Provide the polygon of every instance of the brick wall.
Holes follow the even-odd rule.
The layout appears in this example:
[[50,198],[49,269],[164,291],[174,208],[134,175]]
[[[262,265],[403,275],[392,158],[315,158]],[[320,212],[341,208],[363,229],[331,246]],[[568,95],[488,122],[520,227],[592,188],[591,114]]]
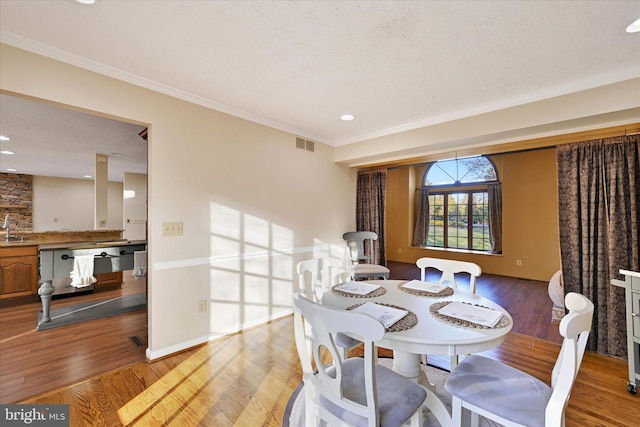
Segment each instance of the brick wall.
[[0,227],[4,222],[5,215],[9,214],[11,222],[11,233],[25,231],[32,231],[33,222],[32,218],[33,200],[33,179],[32,175],[15,174],[7,173],[0,173]]

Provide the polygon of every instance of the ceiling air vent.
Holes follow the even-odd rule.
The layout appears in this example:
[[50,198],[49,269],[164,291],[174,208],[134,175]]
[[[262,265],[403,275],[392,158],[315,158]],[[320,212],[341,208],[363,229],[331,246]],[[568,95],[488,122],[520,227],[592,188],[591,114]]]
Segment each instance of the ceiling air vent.
[[314,152],[314,141],[307,140],[299,137],[296,137],[296,148],[301,149],[303,149],[307,151]]

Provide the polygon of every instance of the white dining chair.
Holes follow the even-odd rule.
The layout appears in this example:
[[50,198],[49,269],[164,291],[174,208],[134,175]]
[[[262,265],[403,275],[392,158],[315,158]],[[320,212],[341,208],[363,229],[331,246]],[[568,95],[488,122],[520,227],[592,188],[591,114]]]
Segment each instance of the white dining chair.
[[[476,284],[476,278],[480,276],[482,272],[481,267],[474,263],[462,261],[425,257],[417,259],[416,264],[420,271],[421,281],[426,281],[426,268],[432,268],[440,271],[441,273],[438,283],[443,284],[448,284],[452,289],[457,289],[457,283],[455,277],[455,273],[464,273],[469,274],[469,289],[471,293],[475,294]],[[462,355],[454,355],[450,357],[450,370],[454,369],[457,365]],[[427,357],[425,354],[422,358],[423,363],[427,365]]]
[[[419,427],[421,415],[420,410],[426,399],[426,392],[424,388],[393,371],[376,363],[376,350],[375,342],[383,338],[385,331],[383,324],[369,315],[320,305],[295,293],[293,299],[295,341],[303,373],[305,404],[305,425],[318,425],[321,419],[331,426],[398,427],[411,420],[411,427]],[[336,333],[346,333],[360,336],[364,346],[364,357],[341,358],[335,340]],[[309,353],[305,336],[304,321],[312,325],[312,349]]]
[[[330,291],[331,287],[339,282],[346,277],[344,264],[341,260],[334,258],[315,258],[301,261],[297,264],[296,269],[298,276],[298,293],[313,301],[320,303],[325,292]],[[341,355],[343,359],[347,357],[350,350],[358,347],[361,343],[360,341],[344,334],[336,334],[336,342],[341,351]],[[307,325],[307,337],[311,335],[310,325]]]
[[327,257],[325,258],[317,258],[300,261],[296,267],[298,278],[299,293],[315,301],[319,301],[324,293],[328,291],[334,285],[338,283],[339,279],[347,271],[343,261],[336,258]]
[[476,285],[476,279],[481,275],[482,271],[480,266],[474,263],[462,261],[425,257],[418,259],[416,262],[417,267],[420,268],[421,281],[425,281],[426,273],[426,268],[433,268],[438,270],[442,273],[438,283],[445,284],[447,281],[453,289],[457,289],[457,283],[455,279],[455,273],[465,273],[469,274],[469,289],[471,293],[475,293]]
[[562,346],[551,375],[551,386],[526,373],[493,359],[478,355],[473,355],[464,359],[450,375],[445,384],[445,389],[452,394],[452,408],[453,426],[461,426],[462,407],[472,411],[472,425],[477,426],[479,421],[478,415],[491,419],[506,426],[551,427],[564,426],[564,414],[571,390],[581,364],[592,323],[594,305],[589,299],[579,293],[568,293],[565,298],[565,305],[570,312],[561,320],[559,327],[560,334],[564,337]]
[[370,231],[355,231],[353,232],[347,232],[343,234],[343,239],[345,240],[347,247],[346,253],[347,257],[347,261],[350,265],[353,280],[357,280],[363,278],[376,278],[389,279],[390,271],[386,266],[380,265],[375,263],[374,248],[374,241],[378,239],[377,233]]

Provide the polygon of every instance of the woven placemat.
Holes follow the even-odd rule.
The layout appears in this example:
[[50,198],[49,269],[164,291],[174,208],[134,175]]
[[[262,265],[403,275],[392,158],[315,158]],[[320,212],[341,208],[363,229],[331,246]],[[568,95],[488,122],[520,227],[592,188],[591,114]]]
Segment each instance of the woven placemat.
[[372,298],[384,295],[386,293],[386,289],[381,286],[377,289],[373,291],[368,294],[363,295],[346,292],[336,289],[336,287],[342,285],[340,284],[334,285],[331,289],[334,294],[344,297],[363,298]]
[[414,289],[406,288],[405,289],[404,285],[409,282],[406,282],[398,284],[398,288],[402,291],[410,294],[419,296],[436,297],[444,297],[452,295],[454,291],[450,286],[437,293],[434,293],[426,291]]
[[[408,311],[407,315],[386,329],[387,332],[398,332],[410,329],[416,325],[418,321],[416,314],[411,311],[399,306],[383,303],[377,303],[377,304],[397,309],[402,310]],[[345,309],[352,310],[362,305],[362,303],[350,306]]]
[[[438,311],[449,304],[454,301],[446,301],[442,302],[433,303],[429,308],[430,313],[435,316],[435,317],[457,325],[462,326],[473,328],[486,329],[502,328],[508,326],[511,322],[508,316],[502,315],[500,319],[497,324],[492,327],[486,326],[444,315],[440,314]],[[490,308],[477,304],[472,304],[464,302],[462,304],[476,305],[485,308]]]

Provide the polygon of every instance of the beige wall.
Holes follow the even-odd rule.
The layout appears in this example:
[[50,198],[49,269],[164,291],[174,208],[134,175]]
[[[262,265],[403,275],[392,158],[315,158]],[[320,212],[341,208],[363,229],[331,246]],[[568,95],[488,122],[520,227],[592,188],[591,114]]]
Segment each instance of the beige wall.
[[[342,232],[355,227],[355,171],[333,163],[334,149],[317,143],[315,153],[295,149],[295,135],[259,125],[145,89],[4,45],[0,45],[0,90],[46,100],[114,118],[149,126],[148,192],[149,274],[149,357],[154,358],[291,313],[291,294],[295,288],[294,268],[297,260],[324,255],[342,256]],[[162,222],[183,222],[183,236],[162,236]],[[198,313],[199,300],[208,300],[208,313]]]
[[[33,176],[33,232],[61,230],[94,230],[94,212],[95,208],[94,199],[95,188],[93,180],[89,180]],[[123,202],[122,195],[123,187],[121,182],[109,182],[107,186],[107,201],[108,211],[106,227],[99,227],[104,230],[123,230],[123,224],[122,216]]]
[[[387,255],[389,260],[414,263],[418,258],[425,256],[463,260],[478,263],[486,273],[546,281],[559,269],[559,252],[555,148],[492,156],[502,182],[503,204],[503,255],[494,255],[442,250],[433,250],[411,247],[414,218],[415,190],[422,178],[424,167],[410,167],[393,169],[388,172],[387,197]],[[522,266],[516,266],[516,260],[521,260]]]
[[551,98],[510,107],[506,106],[487,113],[445,119],[404,131],[341,146],[336,149],[335,161],[355,167],[365,167],[374,164],[387,164],[402,160],[423,158],[427,156],[442,155],[449,157],[481,154],[484,147],[493,146],[493,153],[510,151],[499,147],[527,140],[572,134],[628,124],[636,124],[640,115],[640,99],[638,92],[640,77],[632,79],[576,92],[557,95]]

